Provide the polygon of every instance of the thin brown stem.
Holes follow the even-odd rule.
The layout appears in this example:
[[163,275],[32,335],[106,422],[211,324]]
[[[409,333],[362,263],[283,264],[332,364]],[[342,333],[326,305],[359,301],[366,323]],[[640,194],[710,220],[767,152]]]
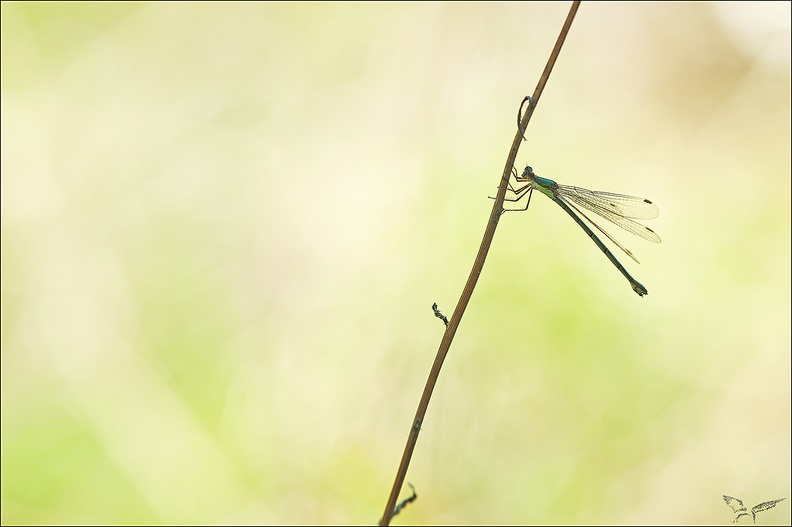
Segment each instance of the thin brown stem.
[[381,526],[389,525],[417,440],[426,411],[441,368],[484,265],[497,226],[503,210],[503,204],[511,172],[522,140],[522,132],[526,129],[562,47],[580,3],[576,0],[572,6],[532,97],[532,102],[522,117],[507,159],[493,207],[472,269],[454,312],[447,326],[417,409],[392,489],[383,515],[380,521]]

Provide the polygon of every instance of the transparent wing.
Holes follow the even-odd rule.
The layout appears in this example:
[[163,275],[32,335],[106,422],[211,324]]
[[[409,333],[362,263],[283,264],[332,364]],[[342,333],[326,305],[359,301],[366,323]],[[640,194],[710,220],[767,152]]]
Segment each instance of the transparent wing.
[[654,231],[632,219],[649,219],[657,217],[658,209],[651,201],[631,196],[606,192],[592,191],[587,189],[559,184],[557,188],[557,195],[564,199],[599,215],[612,223],[629,232],[652,242],[660,243],[660,238]]
[[591,203],[604,209],[624,217],[636,219],[652,219],[658,216],[659,212],[655,204],[646,199],[627,195],[598,191],[593,191],[588,189],[572,186],[558,184],[559,193],[563,192],[570,197],[576,196],[580,199]]
[[626,254],[637,263],[640,263],[638,259],[625,247],[619,242],[611,235],[600,227],[598,224],[593,221],[581,211],[573,204],[567,203],[570,207],[574,209],[578,214],[584,218],[604,235],[613,243],[618,247]]

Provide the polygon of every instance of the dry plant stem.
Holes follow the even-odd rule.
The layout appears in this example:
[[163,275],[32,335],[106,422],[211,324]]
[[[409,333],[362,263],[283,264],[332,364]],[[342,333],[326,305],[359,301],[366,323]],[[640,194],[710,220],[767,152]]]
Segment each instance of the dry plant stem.
[[555,63],[580,3],[579,0],[573,2],[570,11],[532,97],[532,103],[522,117],[507,159],[495,200],[479,250],[467,282],[445,332],[422,395],[408,438],[402,458],[380,525],[385,526],[389,525],[398,496],[401,489],[426,411],[441,368],[481,272],[503,209],[503,203],[513,165],[522,140],[521,130],[525,130],[528,124]]

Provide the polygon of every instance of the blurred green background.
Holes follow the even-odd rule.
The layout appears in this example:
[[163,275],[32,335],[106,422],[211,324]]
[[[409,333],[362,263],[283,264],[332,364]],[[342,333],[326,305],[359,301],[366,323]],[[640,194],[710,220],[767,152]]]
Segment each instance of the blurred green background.
[[[425,380],[444,330],[429,308],[434,301],[450,317],[473,263],[516,125],[518,104],[535,86],[569,8],[569,3],[107,4],[2,3],[2,524],[373,524],[381,517]],[[735,517],[720,495],[738,496],[748,505],[791,495],[790,470],[790,3],[583,3],[528,130],[516,165],[563,183],[648,197],[660,206],[660,217],[645,223],[664,239],[659,246],[610,229],[643,263],[617,255],[650,292],[642,300],[573,221],[557,206],[537,193],[528,212],[503,216],[482,275],[443,369],[407,477],[420,495],[393,524],[730,524]],[[789,500],[757,516],[757,524],[790,524]]]

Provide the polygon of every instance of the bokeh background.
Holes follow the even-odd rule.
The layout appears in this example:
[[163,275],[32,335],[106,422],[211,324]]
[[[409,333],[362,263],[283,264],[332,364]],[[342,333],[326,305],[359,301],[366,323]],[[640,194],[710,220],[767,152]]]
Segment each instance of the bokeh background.
[[[443,327],[429,308],[434,301],[450,317],[473,263],[515,129],[518,104],[534,88],[568,11],[569,3],[150,3],[79,4],[2,2],[2,522],[6,524],[375,524],[381,516]],[[558,207],[537,193],[528,212],[502,217],[489,257],[439,380],[408,474],[420,497],[393,524],[730,524],[734,517],[721,495],[740,497],[748,506],[791,495],[790,463],[790,3],[583,3],[527,132],[517,161],[558,182],[648,197],[660,206],[659,218],[645,222],[664,239],[658,246],[610,228],[643,262],[617,255],[650,293],[641,299],[574,222]],[[790,524],[790,499],[756,517],[759,524]]]

